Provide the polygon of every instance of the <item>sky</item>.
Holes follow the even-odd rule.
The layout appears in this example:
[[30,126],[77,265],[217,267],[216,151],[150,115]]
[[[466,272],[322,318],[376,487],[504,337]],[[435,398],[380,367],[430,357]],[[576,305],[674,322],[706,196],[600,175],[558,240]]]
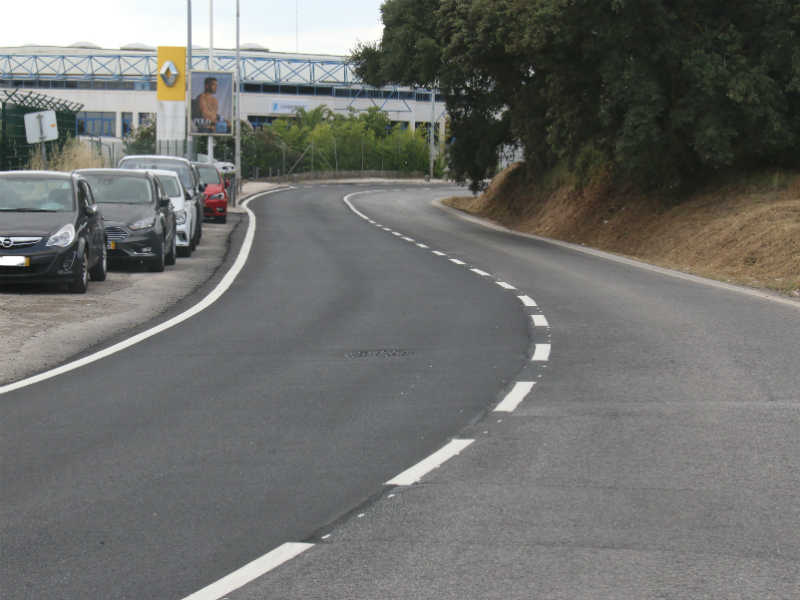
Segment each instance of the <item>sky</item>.
[[[134,42],[154,46],[185,46],[187,42],[187,0],[38,0],[32,4],[8,1],[3,3],[3,23],[20,23],[17,27],[4,27],[0,46],[18,46],[29,44],[67,46],[79,41],[91,42],[103,48],[115,49]],[[277,52],[346,55],[360,42],[379,40],[381,35],[380,6],[383,0],[240,0],[240,43],[258,43]],[[236,37],[236,0],[214,0],[214,48],[234,48]],[[209,47],[209,0],[192,0],[192,42],[194,46]]]

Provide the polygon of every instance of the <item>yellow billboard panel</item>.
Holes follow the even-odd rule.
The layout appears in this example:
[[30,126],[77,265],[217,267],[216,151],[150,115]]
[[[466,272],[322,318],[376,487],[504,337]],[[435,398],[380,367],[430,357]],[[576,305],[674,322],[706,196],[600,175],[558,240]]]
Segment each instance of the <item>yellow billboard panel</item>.
[[157,95],[157,101],[186,101],[186,47],[178,47],[158,46]]

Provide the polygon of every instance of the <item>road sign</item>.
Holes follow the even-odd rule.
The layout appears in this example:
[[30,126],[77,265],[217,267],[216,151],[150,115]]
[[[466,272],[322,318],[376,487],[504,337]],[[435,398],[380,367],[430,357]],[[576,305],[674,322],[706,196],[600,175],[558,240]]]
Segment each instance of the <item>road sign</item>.
[[44,111],[29,113],[24,115],[24,120],[26,129],[27,143],[33,144],[45,141],[57,140],[58,136],[58,131],[55,110]]

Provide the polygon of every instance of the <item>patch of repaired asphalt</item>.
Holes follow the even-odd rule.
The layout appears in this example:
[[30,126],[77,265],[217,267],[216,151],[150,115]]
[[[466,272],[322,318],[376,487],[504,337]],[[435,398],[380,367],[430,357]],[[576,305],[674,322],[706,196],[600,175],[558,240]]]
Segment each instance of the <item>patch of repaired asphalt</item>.
[[151,273],[142,265],[110,265],[106,282],[90,282],[87,294],[69,294],[66,285],[0,285],[0,373],[0,385],[11,383],[56,366],[78,353],[124,330],[144,323],[160,314],[190,294],[208,280],[223,260],[230,235],[239,217],[230,216],[228,224],[204,223],[202,241],[190,258],[177,258],[176,265],[167,267],[164,273]]

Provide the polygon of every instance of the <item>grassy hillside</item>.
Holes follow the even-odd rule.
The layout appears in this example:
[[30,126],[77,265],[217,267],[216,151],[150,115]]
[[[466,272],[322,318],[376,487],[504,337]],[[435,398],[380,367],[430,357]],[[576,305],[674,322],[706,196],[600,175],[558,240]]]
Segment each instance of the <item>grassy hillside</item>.
[[800,175],[777,174],[746,178],[698,191],[680,200],[621,191],[611,185],[602,183],[585,190],[576,190],[570,177],[549,177],[546,183],[528,181],[522,164],[514,164],[498,175],[485,193],[476,198],[452,198],[445,204],[491,220],[512,229],[588,246],[662,266],[737,284],[769,289],[800,297]]

